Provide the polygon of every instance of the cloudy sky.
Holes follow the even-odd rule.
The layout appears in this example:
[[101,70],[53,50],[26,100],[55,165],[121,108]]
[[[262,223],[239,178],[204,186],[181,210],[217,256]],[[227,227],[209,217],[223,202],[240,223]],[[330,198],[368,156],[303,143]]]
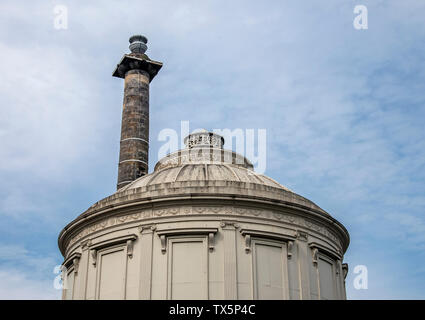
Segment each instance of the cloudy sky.
[[[150,169],[156,163],[161,145],[157,135],[164,127],[179,130],[181,120],[190,120],[190,128],[225,129],[267,129],[267,175],[318,204],[346,226],[351,236],[351,243],[345,258],[350,267],[347,283],[348,299],[425,299],[425,21],[425,1],[409,0],[331,0],[225,1],[41,1],[1,1],[0,9],[0,298],[51,299],[60,298],[60,291],[53,289],[54,267],[63,261],[57,247],[57,237],[62,227],[99,199],[114,193],[116,184],[123,83],[110,75],[122,55],[128,51],[128,36],[140,32],[149,38],[147,55],[165,64],[151,85],[151,130]],[[368,30],[356,30],[353,26],[355,5],[365,5],[368,10]],[[355,265],[365,265],[368,270],[368,290],[356,290],[353,285]],[[66,6],[68,13],[68,29],[54,29],[54,8],[58,5]]]

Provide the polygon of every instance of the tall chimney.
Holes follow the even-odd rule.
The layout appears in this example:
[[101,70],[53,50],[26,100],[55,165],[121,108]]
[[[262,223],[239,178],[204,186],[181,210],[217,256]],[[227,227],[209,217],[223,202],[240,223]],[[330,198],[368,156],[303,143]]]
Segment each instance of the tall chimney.
[[147,49],[147,38],[141,35],[135,35],[129,38],[131,53],[124,55],[113,73],[114,77],[124,78],[124,92],[119,159],[117,189],[121,188],[142,176],[148,173],[149,130],[149,84],[161,68],[162,63],[150,59],[145,53]]

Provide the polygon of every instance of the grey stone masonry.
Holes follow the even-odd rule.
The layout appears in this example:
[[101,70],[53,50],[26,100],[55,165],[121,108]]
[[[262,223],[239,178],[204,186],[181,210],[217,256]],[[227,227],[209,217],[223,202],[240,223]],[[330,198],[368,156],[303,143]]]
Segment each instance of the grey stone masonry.
[[125,82],[124,91],[121,133],[117,188],[119,189],[130,183],[140,177],[148,174],[149,133],[149,86],[150,82],[162,66],[162,63],[150,60],[143,50],[133,48],[138,43],[146,47],[145,42],[139,40],[147,39],[141,36],[134,36],[130,38],[130,46],[133,52],[124,56],[114,71],[113,76],[123,78]]

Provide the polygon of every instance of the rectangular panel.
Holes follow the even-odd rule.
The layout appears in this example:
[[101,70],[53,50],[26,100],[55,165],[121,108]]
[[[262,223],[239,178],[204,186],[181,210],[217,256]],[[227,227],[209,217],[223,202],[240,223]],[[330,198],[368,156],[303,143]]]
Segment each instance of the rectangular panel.
[[270,300],[275,299],[287,299],[288,284],[287,275],[286,245],[270,242],[262,241],[260,242],[255,242],[254,249],[254,296],[255,299],[266,299]]
[[75,274],[73,269],[67,273],[66,278],[67,276],[65,286],[66,286],[65,291],[65,299],[68,300],[72,300],[73,298],[73,294],[74,284]]
[[332,263],[326,259],[319,258],[318,263],[319,274],[320,290],[320,298],[323,300],[327,300],[336,299],[334,285],[335,287],[334,267]]
[[100,257],[98,280],[98,299],[108,299],[112,300],[123,299],[125,298],[126,265],[127,256],[124,248],[118,248],[118,249],[101,252],[99,252]]
[[208,250],[206,244],[206,239],[192,238],[188,238],[186,239],[170,239],[169,248],[169,278],[169,294],[171,299],[208,299],[208,281],[207,258]]

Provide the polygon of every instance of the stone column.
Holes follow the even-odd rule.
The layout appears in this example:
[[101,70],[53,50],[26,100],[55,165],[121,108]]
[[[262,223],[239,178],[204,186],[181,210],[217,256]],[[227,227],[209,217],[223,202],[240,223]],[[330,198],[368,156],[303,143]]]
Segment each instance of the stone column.
[[150,76],[146,71],[139,69],[133,69],[126,72],[125,77],[125,81],[123,105],[121,133],[120,150],[117,189],[121,188],[127,184],[148,173],[149,132],[149,84]]
[[124,88],[124,92],[119,160],[118,173],[117,189],[121,188],[142,176],[148,173],[149,131],[149,84],[155,76],[162,66],[162,62],[152,61],[145,53],[147,40],[145,36],[137,35],[130,38],[130,47],[131,53],[124,55],[114,72],[113,76],[123,78],[125,82]]

